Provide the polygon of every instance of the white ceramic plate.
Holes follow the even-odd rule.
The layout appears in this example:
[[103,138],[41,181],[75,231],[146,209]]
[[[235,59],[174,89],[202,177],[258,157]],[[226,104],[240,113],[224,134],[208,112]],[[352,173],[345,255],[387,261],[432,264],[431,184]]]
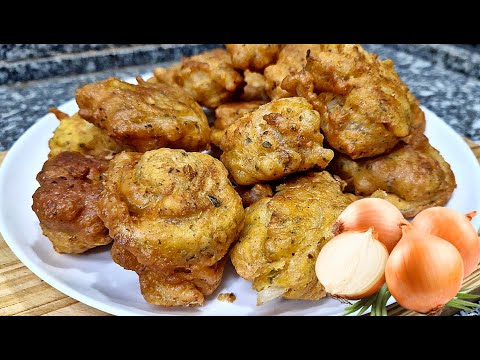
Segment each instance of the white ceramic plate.
[[[117,315],[338,315],[342,313],[345,305],[335,300],[328,298],[317,301],[295,301],[278,299],[262,306],[256,307],[256,294],[251,288],[251,284],[236,275],[231,264],[227,266],[223,280],[216,292],[210,296],[203,307],[191,308],[163,308],[147,304],[141,295],[137,276],[134,272],[125,270],[111,260],[108,249],[97,250],[83,255],[60,255],[54,251],[50,242],[42,235],[37,218],[31,209],[32,201],[31,197],[38,185],[35,178],[47,158],[48,150],[48,141],[59,122],[51,113],[42,118],[26,132],[14,145],[8,153],[0,169],[0,231],[13,252],[27,267],[42,279],[65,294],[95,308]],[[474,210],[480,210],[480,191],[477,191],[480,180],[480,169],[476,159],[462,138],[432,112],[425,109],[427,121],[426,133],[431,142],[451,165],[458,185],[448,206],[464,213]],[[238,299],[233,303],[225,303],[217,300],[217,295],[223,292],[234,292]],[[73,99],[59,108],[63,111],[72,115],[78,109]],[[476,218],[473,225],[478,229],[480,219]]]

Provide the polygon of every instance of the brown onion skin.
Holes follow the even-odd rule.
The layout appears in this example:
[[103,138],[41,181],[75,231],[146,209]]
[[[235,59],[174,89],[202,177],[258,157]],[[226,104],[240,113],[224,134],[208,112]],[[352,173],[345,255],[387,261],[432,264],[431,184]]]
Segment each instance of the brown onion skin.
[[[421,212],[412,220],[412,225],[419,230],[434,235],[443,239],[455,246],[462,256],[464,263],[464,279],[475,271],[480,261],[480,241],[473,225],[469,222],[477,213],[475,212],[464,215],[450,208],[438,207],[432,207]],[[463,233],[460,237],[458,235]]]
[[445,305],[449,301],[454,298],[460,290],[463,278],[463,260],[457,249],[447,241],[432,235],[421,232],[408,225],[404,227],[404,235],[390,255],[386,265],[385,276],[388,288],[391,293],[402,307],[424,314],[431,314],[438,313]]
[[377,198],[363,198],[352,203],[344,210],[332,227],[332,232],[334,236],[342,233],[346,231],[366,231],[372,226],[378,235],[378,240],[385,245],[389,254],[392,251],[401,238],[402,234],[401,226],[408,223],[397,208],[392,204],[386,200]]

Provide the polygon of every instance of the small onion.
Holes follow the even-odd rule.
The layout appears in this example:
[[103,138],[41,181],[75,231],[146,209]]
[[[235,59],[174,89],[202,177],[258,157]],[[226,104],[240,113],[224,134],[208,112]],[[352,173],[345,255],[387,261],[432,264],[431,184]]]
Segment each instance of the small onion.
[[404,225],[403,230],[403,237],[391,253],[386,264],[385,275],[388,288],[399,304],[408,309],[421,313],[432,315],[439,313],[449,301],[455,297],[461,288],[463,276],[463,260],[457,249],[447,241],[433,235],[422,232],[410,225]]
[[372,226],[378,235],[378,240],[385,245],[389,253],[391,252],[402,236],[401,226],[407,222],[400,211],[392,204],[386,200],[377,198],[365,198],[354,202],[347,207],[341,214],[333,226],[333,234],[337,235],[345,231],[366,231]]
[[388,252],[385,246],[376,239],[372,228],[365,232],[345,232],[335,237],[326,244],[322,249],[317,259],[315,269],[318,280],[324,287],[327,293],[335,297],[355,300],[368,296],[376,292],[385,282],[384,271],[388,256]]
[[464,277],[470,275],[477,267],[480,261],[480,241],[474,227],[470,222],[477,212],[472,212],[468,214],[464,215],[453,209],[441,207],[432,207],[421,212],[413,219],[412,224],[418,230],[434,235],[443,239],[455,246],[462,256],[464,263]]

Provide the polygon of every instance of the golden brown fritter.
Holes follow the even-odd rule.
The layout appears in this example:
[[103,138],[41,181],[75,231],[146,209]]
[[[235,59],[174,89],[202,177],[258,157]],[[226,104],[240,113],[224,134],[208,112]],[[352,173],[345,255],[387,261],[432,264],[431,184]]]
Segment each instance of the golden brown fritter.
[[261,101],[265,101],[269,100],[269,96],[266,92],[266,82],[265,78],[261,73],[253,72],[246,70],[244,73],[244,79],[246,84],[243,89],[243,94],[241,95],[241,99],[247,101],[255,101],[259,100]]
[[105,190],[99,206],[101,211],[100,215],[114,240],[113,258],[118,264],[139,273],[142,293],[148,302],[165,306],[190,306],[203,304],[205,296],[211,293],[219,283],[223,269],[223,258],[243,227],[244,212],[240,198],[228,180],[228,174],[221,162],[206,154],[186,152],[182,150],[161,149],[142,153],[122,152],[111,161],[105,184]]
[[306,63],[306,55],[309,50],[313,53],[321,52],[323,48],[323,44],[287,44],[282,49],[279,54],[277,62],[269,66],[264,70],[264,74],[266,81],[266,91],[271,99],[277,99],[291,96],[291,94],[281,88],[282,81],[289,75],[296,74],[302,70]]
[[245,224],[238,241],[234,246],[230,252],[231,259],[237,273],[243,278],[252,282],[256,277],[268,263],[268,260],[265,255],[264,250],[264,244],[268,237],[267,232],[272,213],[268,205],[272,199],[268,197],[265,197],[256,202],[245,210]]
[[415,145],[400,144],[390,153],[373,158],[354,161],[344,155],[336,154],[329,167],[329,171],[339,176],[348,183],[348,190],[354,192],[359,196],[383,198],[391,202],[400,209],[405,217],[412,217],[424,209],[435,206],[442,206],[446,204],[451,196],[456,184],[454,175],[449,165],[434,147],[430,145],[426,137],[421,136],[421,140],[417,140]]
[[236,69],[257,71],[261,71],[269,65],[275,63],[282,46],[281,44],[225,44],[226,48],[232,59],[232,64]]
[[323,148],[323,137],[320,131],[320,116],[304,98],[292,97],[272,101],[245,115],[239,120],[228,127],[220,145],[223,152],[221,159],[238,185],[249,185],[279,179],[289,174],[310,169],[317,167],[321,169],[325,168],[333,157],[333,151]]
[[152,82],[163,82],[172,85],[178,85],[176,81],[176,78],[178,73],[181,68],[182,64],[178,63],[167,68],[155,68],[154,71],[154,77],[153,77],[147,81]]
[[48,109],[48,112],[54,114],[57,119],[60,120],[65,119],[70,117],[68,114],[62,111],[57,108],[53,107],[52,107]]
[[324,171],[319,173],[309,173],[304,176],[291,179],[286,183],[277,187],[277,192],[273,198],[263,198],[246,209],[245,226],[238,241],[231,251],[231,258],[238,275],[253,282],[253,288],[257,291],[259,304],[281,296],[287,299],[317,300],[325,296],[324,287],[318,282],[315,272],[315,261],[323,245],[333,237],[331,227],[339,215],[353,201],[350,196],[342,193],[344,183],[333,178],[329,173]]
[[53,136],[49,141],[49,147],[50,149],[49,158],[53,157],[64,151],[73,151],[92,156],[101,159],[111,159],[113,155],[122,151],[124,147],[113,139],[108,136],[104,131],[83,119],[77,113],[71,116],[61,112],[57,109],[52,109],[49,111],[54,113],[60,121],[59,125],[55,130]]
[[236,190],[239,194],[242,200],[244,207],[248,207],[252,205],[258,201],[266,197],[273,197],[273,190],[270,184],[256,184],[252,187],[240,186],[236,186]]
[[143,152],[164,147],[185,149],[191,151],[203,150],[208,148],[210,131],[207,118],[201,107],[181,88],[163,83],[147,83],[138,78],[139,84],[135,85],[127,83],[115,78],[111,78],[99,82],[86,85],[77,90],[76,99],[80,109],[79,115],[86,120],[106,131],[106,133],[117,141],[137,151]]
[[395,71],[392,60],[380,61],[377,55],[370,54],[357,45],[332,44],[324,46],[323,51],[309,54],[305,69],[296,74],[289,76],[282,82],[282,88],[297,96],[301,96],[309,100],[320,114],[322,121],[322,131],[328,144],[336,150],[345,154],[354,159],[377,156],[390,150],[401,140],[408,142],[412,134],[423,131],[424,121],[418,103]]
[[254,110],[258,109],[264,102],[260,101],[252,101],[250,102],[237,102],[227,103],[219,106],[215,111],[215,121],[213,126],[211,130],[211,142],[217,146],[220,146],[221,140],[225,135],[226,129],[232,124],[240,119],[244,115]]
[[136,271],[139,276],[140,288],[146,301],[153,304],[157,304],[165,306],[191,306],[202,305],[204,301],[204,297],[213,293],[220,283],[222,278],[226,257],[211,266],[193,266],[189,268],[178,267],[164,276],[159,276],[163,270],[156,269],[154,266],[147,266],[139,262],[139,259],[124,246],[119,244],[119,242],[114,242],[111,251],[112,259],[118,264],[128,270]]
[[411,131],[410,135],[401,140],[408,144],[415,145],[418,141],[422,142],[423,136],[425,132],[426,123],[425,114],[421,108],[419,102],[411,92],[407,92],[407,97],[410,104],[410,108],[412,113],[412,118]]
[[154,70],[154,74],[159,82],[163,82],[170,83],[174,82],[181,87],[201,105],[213,109],[224,103],[228,102],[236,95],[240,92],[244,84],[242,75],[233,68],[230,55],[223,49],[215,49],[190,57],[183,57],[181,65],[175,65],[167,69],[158,68]]
[[92,248],[110,243],[111,239],[108,235],[108,231],[99,217],[97,205],[103,188],[102,183],[102,174],[107,168],[108,162],[85,156],[77,152],[62,152],[47,161],[37,176],[40,186],[33,195],[33,203],[32,208],[39,220],[43,233],[53,244],[55,251],[62,253],[82,253]]

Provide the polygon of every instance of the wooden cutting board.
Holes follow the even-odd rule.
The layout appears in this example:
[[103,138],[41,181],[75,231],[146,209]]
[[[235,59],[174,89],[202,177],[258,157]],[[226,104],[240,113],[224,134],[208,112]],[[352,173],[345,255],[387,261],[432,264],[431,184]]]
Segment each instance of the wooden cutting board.
[[[92,308],[69,297],[53,288],[35,275],[16,258],[0,235],[0,315],[50,315],[71,316],[75,315],[90,316],[104,316],[109,314],[103,312]],[[470,288],[474,288],[473,293],[480,294],[480,265],[479,268],[465,280],[464,286]],[[418,316],[420,314],[404,309],[397,305],[391,305],[388,309],[389,315],[403,316],[408,315]],[[466,141],[476,156],[480,161],[480,145],[479,145],[467,139]],[[441,315],[451,315],[457,311],[448,307]],[[0,164],[6,154],[0,152]]]

